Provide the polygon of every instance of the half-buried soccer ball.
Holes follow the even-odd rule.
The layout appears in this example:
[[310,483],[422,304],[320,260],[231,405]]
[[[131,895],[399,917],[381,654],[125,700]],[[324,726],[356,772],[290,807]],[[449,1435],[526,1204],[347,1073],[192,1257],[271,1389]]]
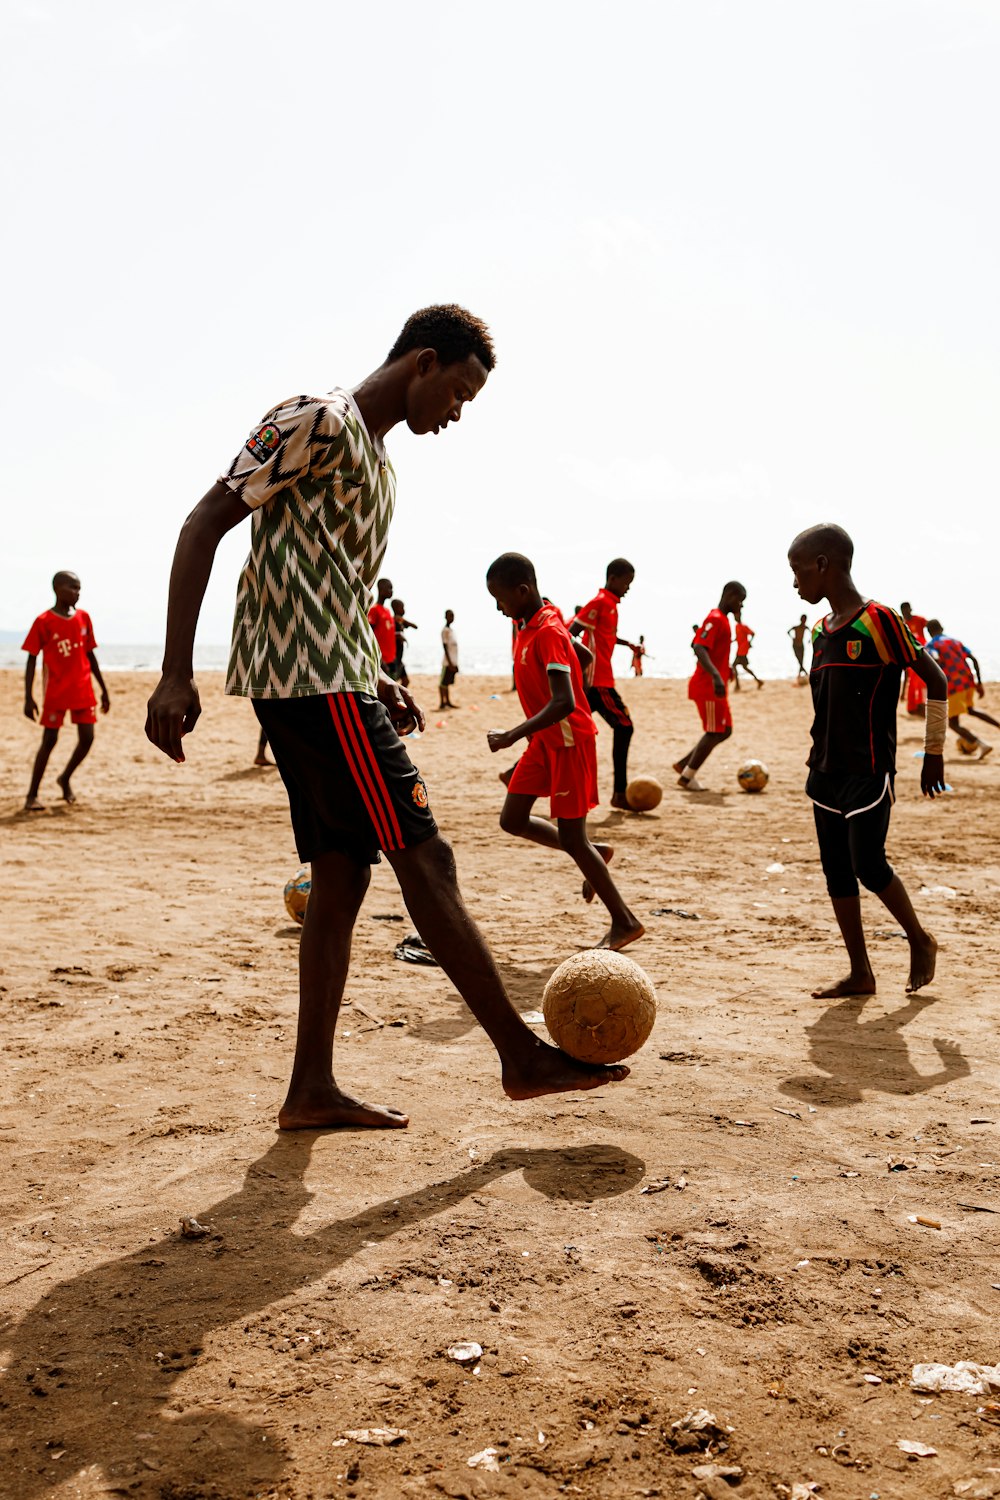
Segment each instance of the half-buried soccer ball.
[[284,904],[289,915],[297,923],[302,925],[311,891],[311,871],[309,866],[302,866],[284,886]]
[[758,759],[750,759],[741,766],[737,773],[737,779],[740,786],[744,791],[754,793],[762,791],[769,782],[769,773],[765,764]]
[[660,782],[652,777],[639,777],[630,781],[626,789],[626,799],[630,808],[638,812],[651,811],[659,805],[663,795],[663,788]]
[[570,1056],[582,1062],[609,1064],[633,1055],[650,1036],[656,1017],[656,997],[652,982],[638,964],[620,953],[603,949],[585,951],[566,960],[552,974],[544,990],[542,1006],[546,1026],[554,1043]]

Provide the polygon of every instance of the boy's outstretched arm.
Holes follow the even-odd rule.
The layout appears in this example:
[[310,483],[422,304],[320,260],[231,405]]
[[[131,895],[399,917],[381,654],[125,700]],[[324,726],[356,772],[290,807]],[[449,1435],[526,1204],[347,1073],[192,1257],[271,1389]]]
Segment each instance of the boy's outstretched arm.
[[107,714],[110,707],[110,699],[96,656],[96,652],[92,650],[87,653],[91,672],[96,679],[101,689],[101,707],[102,713]]
[[977,695],[980,697],[984,696],[985,690],[983,685],[980,667],[978,660],[972,652],[966,651],[967,658],[971,665],[975,675]]
[[38,707],[33,695],[33,685],[36,667],[37,655],[29,655],[26,662],[25,673],[25,690],[24,715],[33,721],[38,718]]
[[510,747],[518,741],[542,730],[569,716],[574,711],[575,703],[570,672],[556,668],[548,671],[547,676],[552,696],[548,704],[529,720],[509,731],[492,730],[487,733],[488,746],[493,753]]
[[925,725],[925,751],[921,766],[921,790],[924,795],[933,798],[945,791],[943,755],[944,742],[947,725],[947,680],[940,666],[926,650],[920,650],[911,668],[924,683],[927,689],[927,715]]
[[193,677],[193,645],[198,617],[219,542],[223,536],[252,513],[220,480],[210,489],[185,520],[177,542],[170,577],[166,638],[161,678],[148,702],[145,731],[150,741],[176,762],[183,762],[182,735],[192,731],[202,710]]

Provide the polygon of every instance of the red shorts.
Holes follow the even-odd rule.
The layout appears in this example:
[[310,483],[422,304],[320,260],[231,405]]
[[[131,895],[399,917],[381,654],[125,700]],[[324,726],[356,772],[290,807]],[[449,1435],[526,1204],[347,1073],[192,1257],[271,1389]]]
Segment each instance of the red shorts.
[[913,669],[909,669],[907,687],[907,712],[914,713],[926,700],[926,688],[924,682]]
[[63,725],[66,713],[69,712],[72,724],[97,724],[97,712],[96,703],[77,708],[53,707],[46,700],[43,704],[40,722],[44,728],[58,728]]
[[733,727],[728,697],[714,695],[704,697],[698,696],[693,699],[698,709],[704,730],[709,733],[721,733]]
[[536,797],[547,795],[550,799],[551,816],[557,819],[583,819],[599,802],[597,772],[596,735],[580,736],[575,746],[557,747],[546,745],[539,735],[531,738],[515,769],[508,786],[510,794]]

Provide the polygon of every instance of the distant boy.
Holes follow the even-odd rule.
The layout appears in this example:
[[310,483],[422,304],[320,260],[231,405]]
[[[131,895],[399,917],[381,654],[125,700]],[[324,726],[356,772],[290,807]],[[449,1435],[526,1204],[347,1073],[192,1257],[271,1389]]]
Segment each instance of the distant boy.
[[918,644],[899,614],[862,596],[852,580],[853,542],[841,527],[827,524],[812,527],[796,536],[787,554],[798,593],[810,605],[827,599],[831,612],[814,627],[810,683],[815,711],[806,792],[812,802],[821,861],[833,907],[851,964],[847,978],[813,992],[814,999],[873,994],[877,988],[863,935],[859,883],[877,895],[905,932],[911,949],[907,993],[917,992],[934,978],[937,942],[920,924],[903,884],[886,860],[885,846],[894,794],[897,700],[902,669],[913,667],[928,689],[921,791],[932,799],[944,790],[943,752],[947,717],[947,685],[940,667]]
[[71,787],[71,777],[93,747],[96,704],[92,678],[96,678],[101,690],[101,712],[107,714],[111,703],[96,657],[96,641],[90,616],[76,606],[82,586],[76,573],[59,571],[51,581],[56,603],[35,620],[21,648],[28,653],[25,672],[25,715],[33,721],[40,716],[33,692],[37,656],[41,652],[43,660],[42,740],[34,764],[30,786],[25,802],[25,812],[36,813],[47,811],[38,794],[47,764],[67,712],[78,730],[78,740],[64,771],[56,778],[63,800],[71,805],[76,799]]
[[627,708],[616,689],[612,660],[615,645],[625,645],[634,653],[636,645],[618,635],[618,605],[633,583],[635,572],[633,565],[625,558],[615,558],[607,565],[605,586],[577,612],[569,630],[573,636],[583,635],[593,658],[592,666],[586,678],[587,700],[592,713],[599,715],[612,728],[613,792],[611,807],[628,811],[626,792],[628,781],[627,761],[634,726]]
[[797,663],[797,678],[808,678],[804,663],[804,643],[807,626],[807,614],[802,614],[798,623],[789,629],[787,633],[792,640],[793,650]]
[[732,664],[731,675],[735,690],[739,692],[740,688],[738,670],[742,669],[756,681],[758,689],[762,688],[764,684],[756,675],[749,666],[748,655],[755,632],[752,628],[742,622],[741,616],[737,616],[735,623],[736,649],[736,655]]
[[983,759],[990,754],[993,747],[960,723],[960,714],[965,712],[1000,729],[998,721],[973,706],[976,696],[983,697],[984,691],[978,660],[969,649],[957,640],[944,634],[940,621],[933,619],[926,623],[931,636],[926,648],[943,670],[948,686],[948,726],[967,744],[979,748],[979,760]]
[[[587,836],[586,816],[597,803],[596,727],[587,701],[580,661],[560,612],[540,596],[533,564],[521,554],[507,553],[494,560],[487,573],[487,586],[502,614],[521,622],[514,663],[516,687],[526,721],[509,731],[491,730],[486,737],[493,753],[528,738],[528,746],[513,769],[499,823],[503,831],[570,854],[585,878],[584,895],[588,901],[596,894],[607,908],[612,923],[598,947],[620,950],[641,937],[645,931],[618,892],[607,866],[614,852],[610,846],[592,844]],[[548,796],[553,823],[531,815],[537,797]]]
[[644,645],[644,635],[640,634],[638,642],[632,649],[632,671],[634,676],[638,678],[643,676],[643,662],[648,653]]
[[396,630],[394,617],[387,604],[393,593],[393,583],[387,578],[380,578],[377,583],[377,601],[368,609],[368,617],[380,654],[382,668],[390,679],[397,680],[398,676],[396,652]]
[[[924,684],[914,671],[908,670],[906,676],[906,705],[908,714],[923,718],[925,711],[924,707],[926,696]],[[926,645],[928,620],[914,613],[909,602],[904,601],[899,608],[904,620],[918,644]]]
[[450,690],[458,674],[458,641],[453,627],[455,618],[453,610],[447,609],[445,613],[445,624],[441,633],[443,653],[441,677],[439,683],[439,711],[456,707],[450,699]]
[[401,599],[393,598],[391,602],[391,607],[394,621],[397,671],[394,679],[403,687],[409,687],[409,679],[404,662],[405,640],[405,630],[410,629],[418,629],[416,623],[408,620],[405,616],[405,604]]
[[685,791],[701,791],[705,789],[697,780],[696,772],[715,748],[732,735],[732,721],[727,694],[730,650],[732,638],[728,615],[738,616],[747,594],[744,586],[735,580],[724,586],[718,606],[711,610],[695,634],[693,648],[698,664],[688,684],[688,696],[696,705],[703,728],[703,734],[692,750],[673,766],[679,774],[679,786]]

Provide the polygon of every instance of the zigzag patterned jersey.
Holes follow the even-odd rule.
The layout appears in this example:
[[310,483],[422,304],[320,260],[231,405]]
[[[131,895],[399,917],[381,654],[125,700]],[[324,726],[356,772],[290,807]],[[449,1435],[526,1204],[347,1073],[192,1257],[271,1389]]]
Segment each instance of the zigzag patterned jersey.
[[346,691],[376,694],[380,656],[366,613],[384,553],[395,502],[395,474],[386,456],[375,448],[351,394],[338,388],[324,396],[296,396],[271,409],[220,479],[253,511],[251,550],[239,581],[226,693],[257,698],[283,698]]

